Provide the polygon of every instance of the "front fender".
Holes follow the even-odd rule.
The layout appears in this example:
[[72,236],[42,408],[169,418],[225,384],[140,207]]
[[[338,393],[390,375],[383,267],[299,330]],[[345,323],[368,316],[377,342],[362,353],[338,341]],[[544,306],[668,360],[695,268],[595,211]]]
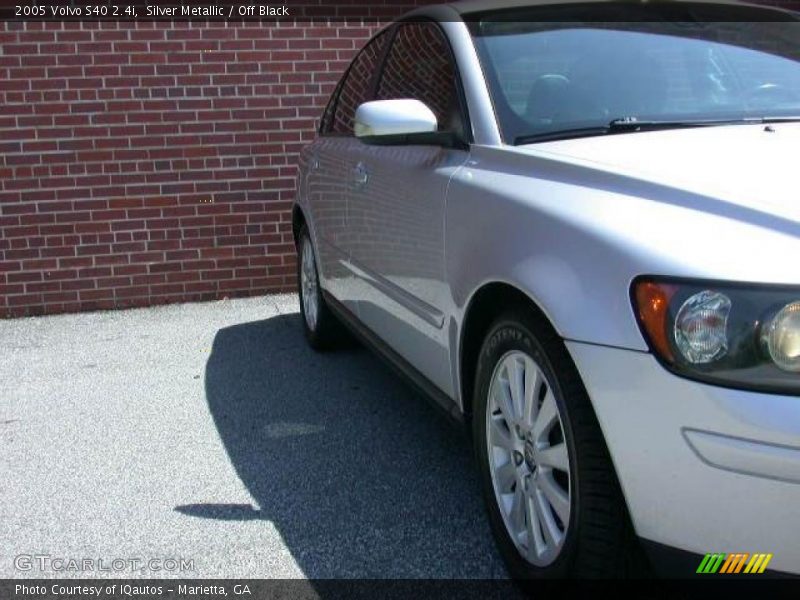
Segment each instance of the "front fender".
[[535,176],[538,169],[545,176],[549,161],[535,161],[505,153],[502,166],[495,159],[494,152],[474,152],[472,158],[454,177],[448,191],[446,239],[446,269],[451,288],[454,317],[460,327],[472,296],[484,285],[491,282],[502,282],[517,288],[537,304],[562,338],[639,350],[648,349],[637,326],[629,298],[629,283],[640,271],[645,260],[626,247],[626,241],[603,227],[603,214],[586,212],[587,196],[608,193]]

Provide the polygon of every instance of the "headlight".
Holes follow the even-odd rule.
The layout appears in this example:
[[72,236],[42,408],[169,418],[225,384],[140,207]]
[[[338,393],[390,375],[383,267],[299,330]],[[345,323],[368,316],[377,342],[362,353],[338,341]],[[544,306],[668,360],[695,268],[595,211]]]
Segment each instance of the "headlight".
[[764,329],[763,337],[770,356],[775,364],[783,370],[800,373],[800,302],[792,302],[781,309]]
[[724,386],[800,395],[800,288],[768,286],[662,278],[640,277],[634,281],[631,292],[634,309],[644,336],[655,356],[669,369],[679,375]]
[[677,311],[674,328],[674,338],[681,355],[689,362],[694,364],[709,363],[725,355],[728,349],[727,323],[732,301],[723,293],[705,290],[689,297]]

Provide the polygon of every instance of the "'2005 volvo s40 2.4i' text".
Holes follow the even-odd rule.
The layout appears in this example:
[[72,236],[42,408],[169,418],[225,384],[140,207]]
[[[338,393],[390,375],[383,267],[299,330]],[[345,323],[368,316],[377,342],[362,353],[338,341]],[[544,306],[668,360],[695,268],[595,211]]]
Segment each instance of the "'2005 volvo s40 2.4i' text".
[[705,552],[767,554],[756,569],[800,573],[800,178],[800,26],[794,13],[737,5],[693,3],[464,3],[424,7],[376,34],[353,60],[324,111],[317,140],[303,150],[293,218],[304,328],[312,347],[334,345],[341,322],[381,353],[447,412],[470,426],[491,528],[512,575],[519,578],[626,575],[639,556],[686,558],[693,573]]

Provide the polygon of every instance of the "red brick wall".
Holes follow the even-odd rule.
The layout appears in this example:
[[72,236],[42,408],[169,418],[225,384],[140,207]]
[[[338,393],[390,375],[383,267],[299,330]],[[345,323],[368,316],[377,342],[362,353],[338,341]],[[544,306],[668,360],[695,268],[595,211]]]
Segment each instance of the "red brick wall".
[[[314,137],[315,124],[335,83],[353,55],[379,25],[374,20],[229,23],[219,22],[0,22],[0,315],[4,317],[215,299],[295,289],[295,263],[290,224],[297,152]],[[388,19],[408,9],[402,0],[376,13]]]
[[[252,295],[295,289],[295,267],[290,222],[297,152],[314,137],[314,127],[329,93],[355,51],[377,26],[375,20],[238,23],[166,22],[0,22],[0,317],[124,307]],[[394,4],[350,6],[351,13],[389,19],[421,1],[397,0]]]

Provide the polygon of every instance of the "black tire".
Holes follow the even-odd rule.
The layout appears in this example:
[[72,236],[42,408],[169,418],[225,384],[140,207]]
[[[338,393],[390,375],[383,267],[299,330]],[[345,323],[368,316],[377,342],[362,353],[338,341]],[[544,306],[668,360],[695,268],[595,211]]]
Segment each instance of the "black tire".
[[[597,578],[643,576],[643,572],[632,572],[646,567],[637,556],[637,547],[624,499],[598,423],[586,391],[563,343],[550,326],[525,309],[516,309],[509,312],[494,322],[487,335],[481,349],[476,372],[473,421],[474,444],[488,517],[495,539],[512,577],[520,580],[570,578]],[[549,565],[536,566],[524,558],[513,542],[504,523],[495,493],[489,464],[486,417],[491,379],[499,360],[510,351],[521,351],[534,360],[548,381],[561,415],[561,427],[569,456],[570,474],[569,478],[570,508],[569,522],[560,551]]]
[[[298,291],[302,326],[307,341],[312,348],[317,351],[328,351],[339,347],[346,336],[341,325],[329,308],[326,303],[319,284],[319,272],[313,243],[306,226],[303,225],[297,239],[297,269]],[[303,256],[303,251],[310,251],[313,259],[313,268],[316,280],[313,292],[317,303],[317,313],[312,326],[306,312],[304,298],[305,290],[302,282]]]

